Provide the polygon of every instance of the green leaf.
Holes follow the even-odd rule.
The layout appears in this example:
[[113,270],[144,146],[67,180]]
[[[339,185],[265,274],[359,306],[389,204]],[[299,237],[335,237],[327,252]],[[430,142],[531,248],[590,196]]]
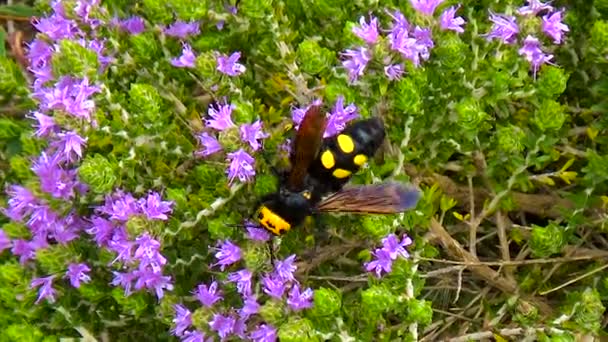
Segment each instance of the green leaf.
[[19,4],[15,4],[13,5],[4,5],[0,6],[0,15],[20,17],[36,17],[42,14],[30,6]]

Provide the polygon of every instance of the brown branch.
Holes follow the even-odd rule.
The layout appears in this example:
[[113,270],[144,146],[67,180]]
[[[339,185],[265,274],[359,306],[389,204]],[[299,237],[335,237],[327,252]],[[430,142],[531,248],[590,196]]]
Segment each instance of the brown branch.
[[469,268],[474,274],[483,279],[492,286],[502,291],[511,295],[522,295],[522,302],[526,307],[522,308],[526,311],[529,311],[531,305],[537,307],[542,314],[546,316],[550,316],[553,310],[544,298],[523,295],[519,293],[519,289],[517,283],[510,279],[503,277],[497,272],[485,265],[479,265],[479,260],[468,252],[456,241],[450,235],[438,221],[433,218],[430,224],[430,231],[439,238],[440,243],[442,244],[448,254],[454,259],[466,262],[468,264],[473,264]]
[[[541,217],[556,218],[563,217],[562,209],[572,209],[576,206],[570,201],[554,195],[536,194],[529,194],[511,191],[510,195],[513,199],[514,203],[518,210]],[[442,191],[448,196],[456,199],[461,206],[470,212],[469,203],[470,193],[468,187],[460,185],[453,181],[448,177],[435,173],[424,173],[416,169],[415,166],[409,164],[404,166],[405,171],[411,178],[419,178],[421,183],[430,184],[437,184]],[[483,205],[485,201],[492,198],[491,194],[488,190],[479,188],[474,188],[473,192],[477,206]],[[476,209],[482,210],[482,207]]]

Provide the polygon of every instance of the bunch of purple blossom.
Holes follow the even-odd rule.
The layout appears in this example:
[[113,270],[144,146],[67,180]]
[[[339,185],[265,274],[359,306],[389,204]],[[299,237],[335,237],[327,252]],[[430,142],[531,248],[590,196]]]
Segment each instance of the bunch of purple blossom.
[[411,256],[405,248],[413,243],[412,239],[406,235],[403,236],[401,242],[395,234],[391,234],[382,239],[383,246],[377,249],[372,253],[375,259],[364,264],[365,268],[367,272],[374,272],[378,278],[382,276],[382,273],[390,273],[392,270],[392,264],[398,257],[407,258]]
[[[365,17],[361,17],[358,26],[353,27],[352,32],[364,41],[367,45],[347,50],[342,54],[344,58],[342,65],[347,70],[350,82],[355,82],[363,75],[370,62],[374,57],[375,45],[387,42],[388,48],[392,53],[383,58],[384,73],[389,80],[397,80],[404,74],[405,68],[401,60],[408,60],[415,67],[419,67],[422,62],[430,58],[430,52],[434,45],[431,33],[431,28],[425,28],[410,24],[403,14],[399,10],[386,12],[393,20],[392,25],[384,31],[388,32],[386,40],[380,39],[378,18],[370,14],[369,22],[366,22]],[[437,23],[441,30],[450,30],[460,33],[464,32],[462,25],[466,24],[463,18],[454,16],[460,5],[449,8],[442,13]],[[432,17],[437,7],[444,0],[410,0],[411,5],[420,13],[425,16]]]
[[[520,7],[517,11],[523,21],[527,21],[542,13],[547,13],[542,18],[541,31],[556,44],[561,44],[564,40],[564,34],[569,31],[569,27],[562,22],[562,17],[564,10],[556,10],[547,3],[543,3],[539,0],[528,0],[527,5]],[[517,43],[518,35],[521,33],[515,16],[501,14],[497,14],[490,12],[490,20],[493,24],[490,32],[484,35],[489,40],[498,40],[505,44],[510,45]],[[552,64],[553,55],[544,53],[541,48],[540,40],[535,35],[536,32],[528,32],[521,47],[518,51],[530,64],[535,77],[540,65],[547,64]],[[525,24],[520,27],[531,27]]]
[[[217,306],[223,299],[222,292],[217,281],[213,281],[208,285],[203,283],[197,286],[193,293],[203,307],[197,310],[213,312],[211,321],[207,322],[208,326],[199,326],[191,330],[193,324],[192,312],[180,303],[174,307],[176,312],[172,334],[182,338],[182,341],[206,341],[212,331],[223,340],[232,336],[237,338],[268,342],[277,340],[277,329],[268,323],[260,323],[256,316],[264,302],[270,301],[281,302],[285,300],[288,308],[292,311],[296,312],[312,307],[313,290],[309,288],[303,289],[293,275],[297,268],[294,263],[296,255],[291,255],[285,259],[277,261],[272,272],[255,277],[254,273],[246,268],[229,273],[224,285],[235,284],[237,292],[241,295],[242,307],[238,309],[230,308],[221,313]],[[211,266],[219,266],[222,271],[242,260],[242,252],[240,248],[227,239],[219,244],[219,248],[215,255],[217,262]],[[257,231],[257,228],[251,228],[249,237],[255,240],[264,240],[263,231]],[[257,278],[261,285],[261,293],[254,290],[258,288],[253,283]]]

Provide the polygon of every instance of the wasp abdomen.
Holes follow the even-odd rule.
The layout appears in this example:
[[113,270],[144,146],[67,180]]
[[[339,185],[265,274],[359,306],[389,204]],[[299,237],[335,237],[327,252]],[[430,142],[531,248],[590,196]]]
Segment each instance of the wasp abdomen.
[[327,184],[327,189],[322,190],[323,193],[339,190],[351,177],[355,173],[373,156],[381,145],[385,137],[385,131],[382,121],[378,118],[370,118],[372,119],[363,120],[356,122],[346,127],[340,134],[324,139],[320,152],[316,160],[312,164],[309,170],[309,176],[313,178],[319,183],[323,183]]

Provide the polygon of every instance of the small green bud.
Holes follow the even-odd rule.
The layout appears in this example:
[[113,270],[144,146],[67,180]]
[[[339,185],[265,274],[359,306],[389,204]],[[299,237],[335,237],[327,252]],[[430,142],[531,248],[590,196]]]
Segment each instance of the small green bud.
[[552,98],[561,94],[565,91],[569,77],[564,70],[558,67],[550,65],[544,65],[542,68],[542,72],[540,72],[536,83],[538,92],[538,94],[544,97],[548,98]]
[[305,318],[299,318],[291,316],[289,321],[280,326],[277,335],[279,340],[283,342],[307,342],[320,341],[319,337],[315,335],[314,328],[312,322]]
[[464,44],[458,35],[450,34],[444,34],[441,39],[437,41],[439,45],[437,47],[434,51],[434,53],[437,57],[440,63],[445,67],[449,69],[455,69],[464,65],[468,54],[468,48],[466,44]]
[[462,128],[468,131],[476,131],[480,129],[482,124],[489,118],[488,114],[483,110],[481,104],[477,101],[471,98],[466,98],[459,102],[456,106],[456,110],[459,116],[458,123]]
[[407,77],[404,77],[396,83],[395,92],[396,93],[394,98],[396,111],[401,113],[401,115],[419,115],[421,111],[422,99],[418,85],[411,79]]
[[[27,85],[26,87],[27,82],[16,62],[9,58],[2,56],[0,59],[0,92],[6,96],[23,95],[28,94]],[[1,127],[0,129],[0,138],[3,137]]]
[[47,248],[36,250],[36,259],[41,267],[48,273],[64,273],[68,265],[75,257],[67,246],[61,245],[52,245]]
[[266,244],[251,243],[246,245],[243,249],[243,258],[245,265],[248,270],[259,270],[269,263],[270,255],[268,248]]
[[29,238],[31,234],[29,229],[23,224],[18,222],[12,221],[9,222],[2,225],[2,230],[12,239],[19,238],[23,239],[27,239]]
[[599,292],[595,289],[591,288],[587,288],[584,292],[576,294],[579,296],[576,306],[575,313],[573,319],[576,324],[586,332],[596,333],[600,330],[603,317],[605,310]]
[[525,148],[524,143],[526,136],[522,129],[518,127],[513,125],[507,126],[499,126],[496,131],[496,138],[498,149],[506,153],[514,153],[521,152]]
[[550,130],[557,130],[561,128],[565,121],[567,117],[563,110],[561,104],[555,101],[546,99],[541,103],[540,107],[534,112],[533,121],[539,129],[543,131]]
[[27,179],[33,175],[31,168],[31,160],[21,155],[15,155],[9,160],[12,171],[16,174],[18,178],[23,179]]
[[209,323],[212,319],[213,313],[209,308],[205,307],[199,307],[199,308],[192,312],[192,325],[198,329],[204,330],[208,327]]
[[96,79],[98,72],[100,66],[98,56],[96,52],[83,46],[75,41],[66,39],[59,42],[59,51],[53,54],[51,63],[54,75],[69,75],[81,78],[87,77],[90,79]]
[[271,13],[273,9],[273,0],[241,0],[239,7],[239,13],[242,15],[251,19],[261,19],[268,15],[268,13]]
[[[144,32],[137,35],[130,35],[128,38],[131,44],[129,51],[136,63],[151,62],[163,59],[162,51],[159,45],[158,38],[151,32]],[[169,22],[170,20],[170,11],[165,11],[165,13],[169,14]],[[149,21],[153,18],[148,17]],[[154,2],[158,0],[150,0]]]
[[407,300],[408,317],[413,320],[424,325],[427,325],[431,323],[433,314],[432,304],[430,301],[414,299]]
[[227,151],[235,151],[242,148],[242,140],[240,136],[239,127],[234,127],[221,131],[218,135],[218,140],[222,147]]
[[209,83],[209,85],[216,83],[219,75],[219,71],[217,71],[217,63],[215,55],[212,51],[206,51],[208,52],[203,52],[198,55],[195,62],[196,71],[199,76],[205,84]]
[[135,83],[131,85],[129,92],[130,110],[132,114],[133,114],[145,124],[149,124],[158,125],[161,118],[162,100],[156,88],[148,84]]
[[135,237],[140,235],[145,232],[153,232],[156,230],[152,229],[152,223],[144,217],[139,215],[129,217],[126,223],[126,230],[129,235]]
[[591,30],[589,42],[591,48],[598,54],[605,54],[608,50],[608,21],[602,20],[595,21]]
[[318,42],[311,39],[307,39],[300,43],[298,46],[296,54],[297,61],[303,71],[312,75],[320,74],[330,69],[332,63],[335,59],[334,53],[328,49],[319,46]]
[[397,297],[389,290],[385,287],[381,285],[374,285],[361,292],[361,305],[363,309],[367,312],[371,314],[376,315],[389,311],[393,309],[397,303]]
[[332,289],[322,287],[314,291],[314,304],[311,310],[311,314],[315,316],[328,316],[333,315],[338,313],[341,308],[342,302],[341,295],[336,291]]
[[283,321],[285,316],[284,311],[285,307],[283,302],[272,300],[267,301],[260,307],[259,312],[260,315],[263,319],[265,321],[276,326],[278,323]]
[[149,303],[146,301],[147,293],[143,292],[136,292],[132,293],[128,296],[125,296],[124,291],[121,287],[116,287],[111,290],[112,296],[117,303],[122,306],[123,312],[129,312],[129,314],[135,317],[139,317],[146,312],[149,307]]
[[243,101],[235,100],[230,102],[235,106],[232,112],[232,119],[235,124],[238,125],[245,123],[254,123],[256,116],[252,102],[247,101]]
[[110,193],[117,181],[116,170],[116,166],[103,156],[99,154],[96,154],[92,156],[87,155],[78,170],[79,176],[83,182],[87,184],[94,193],[101,194]]
[[545,227],[534,225],[532,225],[532,231],[529,243],[531,249],[534,256],[539,257],[546,257],[560,252],[565,244],[566,244],[564,228],[552,222]]
[[391,215],[365,215],[362,220],[362,225],[365,235],[373,239],[378,240],[384,237],[393,231],[392,222],[395,218]]

